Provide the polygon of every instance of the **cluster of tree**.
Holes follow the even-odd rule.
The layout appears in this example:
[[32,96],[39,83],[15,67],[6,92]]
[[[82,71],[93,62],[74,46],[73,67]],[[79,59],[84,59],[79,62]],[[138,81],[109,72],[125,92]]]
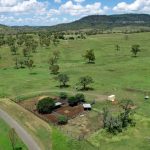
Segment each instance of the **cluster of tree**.
[[49,33],[43,32],[41,32],[37,35],[39,36],[39,40],[40,46],[44,46],[49,47],[51,42],[51,34]]
[[68,97],[67,93],[63,92],[61,92],[59,96],[61,98],[59,99],[66,100]]
[[123,129],[129,126],[129,125],[134,126],[135,124],[135,123],[132,116],[133,115],[133,111],[132,111],[131,107],[133,104],[134,103],[130,100],[124,100],[121,105],[123,110],[119,115],[115,116],[112,115],[107,108],[104,108],[103,111],[103,121],[104,127],[109,133],[116,134],[123,131]]
[[4,45],[5,45],[5,35],[4,34],[0,34],[0,47]]
[[[93,81],[92,77],[88,76],[82,76],[84,77],[80,77],[78,83],[76,84],[77,88],[78,89],[83,90],[87,90],[91,88],[89,87],[87,87],[91,84],[95,82]],[[68,75],[63,73],[61,74],[60,74],[54,79],[56,80],[60,83],[60,87],[68,87],[68,83],[70,79]]]
[[85,102],[85,98],[84,94],[78,93],[80,94],[77,94],[74,96],[69,97],[68,100],[69,105],[72,106],[72,107],[77,105],[82,102]]
[[[140,51],[141,51],[140,46],[141,45],[136,44],[134,45],[132,45],[131,48],[131,53],[132,53],[135,58]],[[116,51],[120,51],[121,47],[117,44],[116,46],[115,44],[115,49]]]
[[55,103],[53,99],[48,97],[47,97],[43,99],[38,102],[37,107],[38,112],[42,114],[46,114],[50,113],[54,110],[55,106]]

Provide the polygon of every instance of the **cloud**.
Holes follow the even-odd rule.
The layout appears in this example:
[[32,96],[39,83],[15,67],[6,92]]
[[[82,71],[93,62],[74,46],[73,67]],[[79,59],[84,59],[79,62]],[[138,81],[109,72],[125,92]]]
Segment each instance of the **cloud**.
[[150,0],[136,0],[132,3],[130,3],[122,2],[117,4],[113,9],[114,12],[121,13],[146,13],[150,14]]
[[75,2],[80,3],[84,2],[86,0],[74,0]]
[[0,0],[0,13],[16,13],[27,12],[33,10],[41,10],[41,7],[43,10],[42,6],[43,8],[43,3],[39,2],[36,1],[38,0]]
[[55,3],[61,3],[61,0],[54,0]]
[[66,2],[67,3],[61,5],[59,9],[61,12],[74,16],[80,16],[80,15],[82,16],[96,14],[104,14],[106,9],[105,8],[107,7],[102,8],[102,6],[100,2],[96,2],[92,4],[90,4],[84,5],[84,6],[78,3],[79,4],[73,4],[73,2],[71,1],[70,1]]

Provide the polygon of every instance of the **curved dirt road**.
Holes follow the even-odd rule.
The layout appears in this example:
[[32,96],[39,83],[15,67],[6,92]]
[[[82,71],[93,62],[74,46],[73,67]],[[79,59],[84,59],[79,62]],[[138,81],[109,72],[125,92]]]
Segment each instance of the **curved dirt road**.
[[30,134],[27,133],[25,129],[20,126],[15,120],[4,111],[1,109],[0,110],[0,116],[12,129],[13,127],[20,138],[21,138],[24,143],[28,148],[30,150],[41,150],[39,146],[37,144],[33,139]]

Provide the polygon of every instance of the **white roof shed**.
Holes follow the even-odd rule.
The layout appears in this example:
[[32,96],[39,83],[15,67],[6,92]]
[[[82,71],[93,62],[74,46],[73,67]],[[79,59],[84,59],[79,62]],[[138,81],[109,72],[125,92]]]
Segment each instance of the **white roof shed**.
[[56,108],[57,106],[61,106],[63,104],[60,102],[56,102],[55,104]]
[[86,109],[91,109],[92,108],[91,104],[83,104],[83,107]]

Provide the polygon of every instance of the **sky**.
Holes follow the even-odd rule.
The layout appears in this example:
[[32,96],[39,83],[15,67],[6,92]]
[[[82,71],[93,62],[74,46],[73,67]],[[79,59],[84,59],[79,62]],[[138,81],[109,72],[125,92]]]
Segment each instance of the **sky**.
[[3,24],[12,26],[16,25],[23,26],[21,25],[38,26],[49,26],[61,23],[65,23],[74,21],[88,15],[109,15],[113,14],[134,13],[139,13],[150,14],[150,0],[0,0],[0,24]]

